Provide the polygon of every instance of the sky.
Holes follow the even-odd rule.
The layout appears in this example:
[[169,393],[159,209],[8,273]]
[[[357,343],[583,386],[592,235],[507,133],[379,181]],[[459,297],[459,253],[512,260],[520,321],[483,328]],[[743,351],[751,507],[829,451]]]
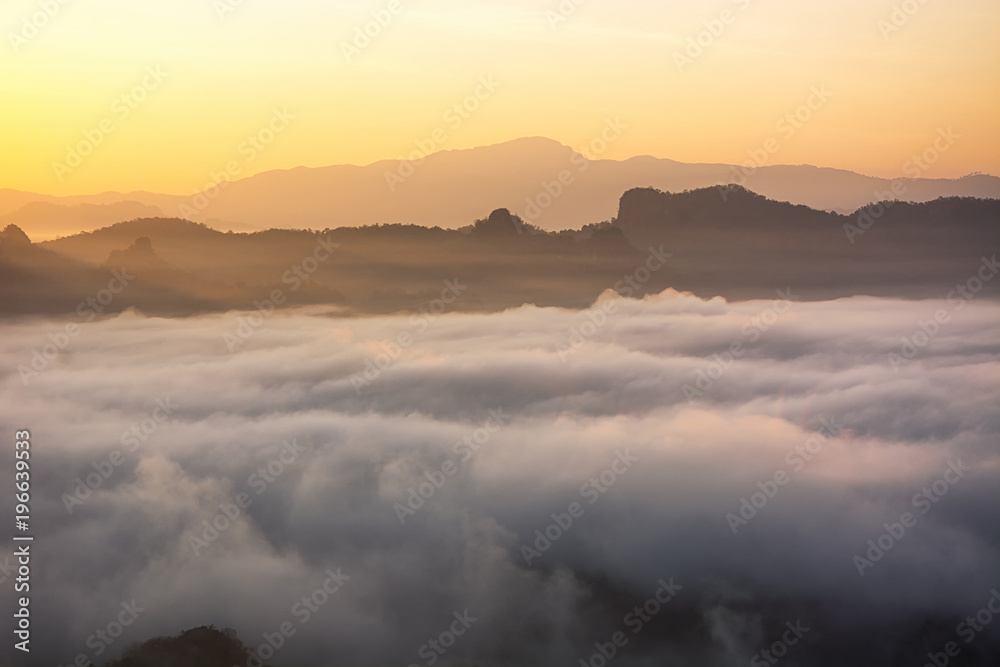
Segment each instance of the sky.
[[[121,0],[8,0],[0,11],[0,187],[60,195],[137,190],[191,194],[234,159],[243,166],[240,177],[278,168],[367,163],[406,156],[441,127],[434,150],[470,148],[528,136],[547,136],[579,150],[600,134],[608,119],[621,119],[629,128],[602,157],[618,159],[647,154],[687,162],[740,163],[772,137],[782,137],[780,153],[769,156],[769,163],[828,165],[883,177],[902,176],[905,162],[931,148],[940,130],[959,136],[921,175],[954,178],[976,171],[1000,174],[1000,5],[990,0],[911,0],[906,11],[895,0],[722,0],[706,2],[627,0],[512,0],[505,2],[460,2],[456,0],[381,0],[358,2],[303,0],[182,0],[140,3]],[[778,132],[779,120],[799,112],[792,137]],[[374,37],[359,40],[367,24]],[[250,136],[259,137],[251,160]]]

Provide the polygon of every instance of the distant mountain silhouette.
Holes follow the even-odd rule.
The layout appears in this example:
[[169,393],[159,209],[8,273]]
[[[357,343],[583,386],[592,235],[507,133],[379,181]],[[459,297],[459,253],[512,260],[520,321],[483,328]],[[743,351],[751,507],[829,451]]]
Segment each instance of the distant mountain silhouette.
[[10,213],[0,216],[0,228],[9,224],[15,224],[36,241],[48,240],[99,228],[124,220],[158,216],[162,214],[159,208],[133,201],[125,201],[107,204],[60,204],[43,201],[33,201]]
[[[0,314],[66,312],[107,284],[111,270],[138,276],[105,310],[113,313],[129,307],[157,314],[180,314],[231,309],[254,309],[278,291],[282,305],[329,304],[346,313],[418,312],[439,298],[448,280],[463,285],[461,296],[448,306],[448,311],[494,311],[529,303],[541,306],[587,307],[604,289],[639,296],[672,287],[707,297],[721,295],[729,299],[772,298],[776,289],[789,289],[801,299],[826,299],[861,294],[918,298],[943,298],[952,287],[1000,249],[1000,201],[949,197],[925,203],[883,202],[846,216],[773,200],[735,186],[722,197],[716,187],[671,194],[650,188],[633,188],[621,196],[618,215],[610,222],[583,226],[575,231],[545,232],[530,227],[507,209],[499,209],[458,231],[402,224],[322,230],[273,230],[251,233],[224,233],[187,220],[155,218],[123,222],[96,231],[32,245],[17,227],[9,227],[0,243]],[[644,276],[636,289],[623,288],[625,276]],[[982,295],[1000,293],[1000,280],[986,283]],[[653,254],[672,254],[665,262],[649,260]]]
[[[30,242],[26,234],[16,226],[7,226],[0,241],[0,314],[44,313],[51,314],[73,314],[87,322],[104,313],[118,312],[134,307],[150,314],[179,315],[228,309],[249,299],[252,293],[209,276],[188,274],[173,267],[156,255],[148,238],[139,238],[126,249],[111,249],[105,253],[106,259],[95,261],[85,256],[78,258],[59,253]],[[332,302],[337,294],[330,289],[326,295]]]
[[[888,196],[893,181],[838,169],[782,165],[762,166],[745,179],[732,164],[690,164],[646,156],[624,160],[590,159],[552,140],[534,137],[478,148],[437,152],[415,165],[391,159],[364,166],[344,165],[269,171],[228,184],[201,197],[134,192],[60,198],[0,189],[0,216],[32,201],[68,204],[102,204],[130,200],[157,207],[168,217],[184,217],[235,231],[270,228],[325,228],[392,223],[459,228],[488,210],[505,207],[528,223],[549,230],[562,230],[611,219],[615,214],[615,200],[626,190],[639,185],[675,192],[737,182],[771,199],[806,205],[819,210],[848,212]],[[1000,198],[1000,177],[975,175],[959,179],[910,178],[897,184],[900,199],[921,202],[945,196]]]
[[140,237],[130,246],[124,250],[113,250],[104,264],[105,267],[116,268],[123,267],[134,270],[157,270],[161,271],[169,269],[169,265],[154,253],[151,240],[147,237]]
[[486,237],[509,237],[520,233],[523,222],[521,219],[511,214],[508,209],[497,209],[490,214],[488,218],[477,221],[472,228],[474,234]]
[[203,626],[183,632],[173,637],[158,637],[127,648],[119,659],[108,662],[104,667],[229,667],[248,664],[249,649],[239,640],[235,631],[230,629],[220,631],[213,626]]
[[724,200],[714,188],[674,194],[648,189],[632,189],[623,195],[616,224],[635,245],[665,243],[674,254],[672,265],[693,280],[694,290],[731,296],[757,292],[753,286],[793,287],[806,298],[830,298],[855,294],[943,298],[954,283],[976,269],[982,256],[1000,251],[1000,201],[965,198],[944,198],[925,203],[887,202],[861,209],[847,216],[774,201],[740,187],[729,188]]
[[[386,312],[415,310],[440,297],[444,281],[456,278],[471,286],[450,309],[490,310],[530,303],[583,306],[642,259],[640,251],[627,243],[594,243],[589,234],[553,234],[521,229],[510,212],[499,210],[464,231],[407,225],[392,225],[326,230],[318,234],[306,231],[272,230],[247,234],[222,233],[196,223],[175,219],[154,219],[123,222],[101,230],[40,244],[68,258],[98,266],[113,252],[141,237],[149,238],[157,256],[179,271],[239,287],[245,298],[231,302],[231,308],[248,308],[278,288],[289,303],[331,303],[362,312]],[[323,244],[339,245],[328,259],[317,262],[309,276],[301,277],[309,258],[325,255]],[[669,268],[654,282],[661,289],[668,284]]]
[[0,234],[0,253],[12,253],[17,250],[22,250],[31,244],[30,238],[21,228],[13,224],[8,224]]
[[107,283],[107,276],[93,266],[59,254],[31,243],[26,234],[17,225],[7,225],[0,234],[0,312],[7,314],[40,313],[69,313],[74,311],[80,301],[102,288],[101,281]]

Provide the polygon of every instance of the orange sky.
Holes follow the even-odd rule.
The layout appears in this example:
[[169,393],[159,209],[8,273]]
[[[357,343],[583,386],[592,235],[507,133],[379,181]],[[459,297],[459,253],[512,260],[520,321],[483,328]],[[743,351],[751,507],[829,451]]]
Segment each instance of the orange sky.
[[[234,159],[241,165],[240,177],[271,169],[373,161],[406,155],[437,128],[446,130],[439,149],[466,148],[526,136],[547,136],[579,149],[599,134],[607,118],[621,117],[630,127],[604,157],[623,158],[644,153],[689,162],[741,162],[774,137],[780,148],[771,162],[833,166],[886,177],[900,176],[908,159],[932,146],[939,129],[951,128],[958,139],[923,175],[949,178],[980,170],[1000,175],[1000,5],[992,0],[908,1],[909,15],[892,1],[724,0],[710,2],[573,0],[484,2],[381,0],[348,3],[311,0],[180,0],[167,2],[10,0],[0,10],[0,23],[6,30],[0,67],[0,186],[62,195],[137,189],[175,193],[193,192]],[[357,35],[367,27],[374,36],[367,41]]]

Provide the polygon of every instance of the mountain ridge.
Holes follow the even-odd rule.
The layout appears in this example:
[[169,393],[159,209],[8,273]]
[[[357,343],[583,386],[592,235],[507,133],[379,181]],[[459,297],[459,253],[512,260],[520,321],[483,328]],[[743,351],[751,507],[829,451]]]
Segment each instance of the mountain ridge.
[[[799,299],[820,300],[858,295],[933,298],[1000,248],[1000,200],[953,197],[922,203],[888,202],[844,215],[773,200],[736,185],[722,195],[717,187],[673,193],[642,187],[629,189],[618,198],[618,211],[612,220],[554,233],[538,229],[503,207],[458,230],[399,223],[311,230],[273,229],[242,233],[225,232],[182,218],[140,218],[68,237],[35,244],[8,226],[10,241],[28,246],[7,253],[0,238],[0,315],[61,312],[98,290],[113,269],[137,274],[138,281],[108,307],[109,313],[132,306],[146,312],[176,315],[249,308],[276,293],[286,305],[326,305],[344,313],[418,312],[436,299],[447,280],[470,286],[452,310],[491,312],[525,304],[585,309],[610,288],[627,297],[673,289],[734,300],[771,297],[776,289],[792,288]],[[634,276],[655,252],[657,271],[645,272],[640,290],[621,291],[623,277]],[[1000,286],[990,282],[982,293],[993,296]]]
[[[58,204],[107,204],[129,200],[159,209],[165,217],[176,216],[213,224],[216,228],[244,231],[271,228],[321,228],[397,222],[457,229],[487,210],[505,207],[533,224],[552,232],[610,219],[615,213],[614,203],[623,191],[638,185],[674,192],[744,181],[738,166],[721,163],[687,163],[646,155],[619,160],[583,155],[570,147],[543,137],[529,137],[486,146],[433,152],[412,166],[404,160],[379,160],[363,166],[345,164],[268,170],[190,195],[159,194],[141,191],[60,197],[0,189],[0,217],[36,199]],[[775,200],[844,213],[891,195],[894,182],[902,200],[929,201],[944,195],[1000,199],[1000,178],[979,173],[956,179],[911,178],[885,179],[833,167],[776,164],[761,166],[741,184],[751,190]]]

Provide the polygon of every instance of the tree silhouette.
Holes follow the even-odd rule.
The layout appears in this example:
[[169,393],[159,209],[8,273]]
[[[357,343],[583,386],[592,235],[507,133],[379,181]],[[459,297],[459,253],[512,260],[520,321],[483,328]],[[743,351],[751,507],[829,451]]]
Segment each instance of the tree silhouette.
[[157,637],[129,647],[119,659],[107,663],[105,667],[230,667],[247,664],[250,650],[239,640],[235,631],[231,629],[219,630],[213,626],[203,626],[185,631],[173,637]]

